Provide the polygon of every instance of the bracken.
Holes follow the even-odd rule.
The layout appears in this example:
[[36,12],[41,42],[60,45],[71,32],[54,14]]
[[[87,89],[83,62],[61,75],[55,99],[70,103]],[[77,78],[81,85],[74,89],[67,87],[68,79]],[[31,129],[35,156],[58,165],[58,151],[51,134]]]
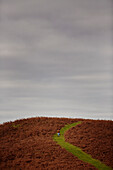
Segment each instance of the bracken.
[[[92,152],[93,148],[91,147],[92,139],[98,144],[96,146],[100,145],[101,138],[101,134],[106,133],[106,131],[110,131],[105,135],[105,139],[102,135],[102,142],[104,146],[108,152],[111,145],[109,141],[111,136],[111,127],[112,121],[99,121],[89,120],[77,119],[59,118],[54,118],[40,117],[36,118],[33,118],[18,120],[14,122],[10,122],[0,125],[0,170],[15,169],[17,170],[22,169],[52,169],[70,169],[83,170],[92,169],[96,169],[96,168],[87,163],[85,163],[77,158],[75,156],[63,149],[53,141],[53,136],[57,131],[57,129],[61,129],[63,127],[67,124],[70,124],[78,121],[82,121],[83,123],[77,126],[76,133],[74,132],[74,128],[70,130],[70,134],[66,134],[67,141],[70,138],[72,143],[80,142],[80,145],[87,146],[85,142],[85,138],[89,137],[88,143],[89,145],[89,151]],[[100,137],[99,139],[96,135],[92,138],[93,133],[94,133],[91,129],[92,123],[96,129],[98,121],[101,128],[101,124],[105,124],[105,128],[103,128],[103,132],[98,132]],[[105,163],[111,166],[110,162],[111,158],[104,155],[102,158]],[[99,153],[97,160],[101,154],[102,149],[97,147]],[[12,127],[12,123],[16,125],[21,125],[17,128]],[[85,129],[80,126],[84,126],[85,124],[87,125]],[[79,135],[80,139],[77,139]],[[106,137],[109,136],[109,138]],[[111,150],[109,153],[110,154]],[[91,130],[91,134],[90,133]]]

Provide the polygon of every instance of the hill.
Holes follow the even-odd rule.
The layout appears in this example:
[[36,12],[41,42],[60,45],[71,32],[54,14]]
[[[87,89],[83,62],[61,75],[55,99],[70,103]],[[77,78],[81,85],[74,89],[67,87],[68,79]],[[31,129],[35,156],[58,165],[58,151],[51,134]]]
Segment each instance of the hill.
[[98,159],[107,165],[113,167],[113,142],[112,144],[113,138],[113,121],[95,120],[76,119],[60,118],[55,118],[39,117],[37,118],[33,118],[17,120],[13,122],[8,122],[0,125],[0,169],[18,169],[59,169],[82,169],[80,170],[87,169],[97,169],[91,165],[80,160],[73,155],[62,148],[53,140],[53,136],[56,132],[67,124],[70,124],[75,122],[82,121],[82,124],[76,126],[72,128],[65,133],[65,139],[70,143],[81,148],[87,153],[92,155],[93,158]]

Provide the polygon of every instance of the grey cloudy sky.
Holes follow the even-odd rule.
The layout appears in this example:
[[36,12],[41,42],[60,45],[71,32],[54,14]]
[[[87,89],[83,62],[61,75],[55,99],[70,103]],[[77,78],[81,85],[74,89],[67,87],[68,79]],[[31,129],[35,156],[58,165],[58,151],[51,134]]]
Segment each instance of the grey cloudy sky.
[[109,0],[38,0],[0,0],[0,122],[7,121],[30,116],[58,116],[92,118],[109,119],[113,119],[113,114],[112,100],[113,96],[112,85],[112,75],[113,71],[112,68],[113,52],[112,45],[113,47],[112,38],[112,16],[113,2]]

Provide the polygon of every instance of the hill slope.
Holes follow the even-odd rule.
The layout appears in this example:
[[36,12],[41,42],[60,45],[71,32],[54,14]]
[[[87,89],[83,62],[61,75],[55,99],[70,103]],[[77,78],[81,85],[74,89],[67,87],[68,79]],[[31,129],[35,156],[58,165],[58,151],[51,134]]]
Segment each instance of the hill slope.
[[113,168],[113,131],[113,122],[111,121],[86,121],[79,125],[75,127],[74,127],[66,133],[65,134],[65,140],[70,143],[76,146],[81,148],[85,153],[92,155],[92,157],[99,160],[105,164],[112,167]]
[[[14,122],[5,123],[2,125],[0,125],[0,169],[42,169],[79,169],[83,170],[84,169],[97,169],[91,165],[80,160],[70,153],[63,149],[53,141],[52,136],[56,133],[57,129],[60,129],[67,124],[70,124],[81,120],[81,119],[54,118],[45,118],[32,118],[28,119],[18,120]],[[86,145],[82,139],[89,136],[89,147],[91,145],[92,141],[92,137],[90,133],[91,129],[91,123],[95,124],[95,129],[99,121],[99,127],[102,127],[103,131],[104,132],[100,131],[100,140],[96,137],[97,132],[92,133],[93,134],[95,133],[95,136],[93,136],[97,144],[98,152],[100,155],[104,155],[103,158],[103,162],[113,167],[111,160],[112,149],[113,149],[112,143],[109,143],[110,137],[112,141],[112,136],[113,122],[111,121],[84,120],[81,121],[84,123],[81,126],[84,126],[84,124],[87,124],[87,128],[85,128],[87,132],[85,136],[84,132],[81,139],[81,134],[84,128],[79,126],[81,125],[76,126],[77,130],[72,128],[65,134],[65,137],[68,142],[73,143],[75,146],[77,142],[80,143],[79,147],[83,148],[83,145]],[[100,147],[101,134],[108,132],[106,136],[102,136],[103,145],[103,149],[107,147],[107,154],[111,155],[108,158],[106,155],[106,150],[102,151]],[[91,154],[94,148],[89,148]],[[107,125],[103,129],[103,124]],[[100,158],[98,153],[98,159],[102,160]],[[78,142],[77,140],[78,137]]]

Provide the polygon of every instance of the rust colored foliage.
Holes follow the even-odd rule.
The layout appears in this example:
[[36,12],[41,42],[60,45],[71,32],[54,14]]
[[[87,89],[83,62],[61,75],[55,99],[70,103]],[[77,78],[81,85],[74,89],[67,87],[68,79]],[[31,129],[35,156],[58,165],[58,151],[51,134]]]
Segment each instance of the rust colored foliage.
[[[19,120],[14,121],[16,122],[10,122],[0,125],[0,170],[14,169],[18,170],[22,169],[28,169],[32,170],[37,169],[73,169],[85,170],[90,169],[97,169],[91,165],[80,160],[70,153],[69,153],[58,145],[56,143],[52,138],[55,133],[57,133],[57,130],[63,128],[66,124],[70,124],[81,120],[81,119],[54,118],[48,118],[41,117],[37,118],[34,118]],[[93,147],[90,146],[92,142],[92,138],[96,141],[96,145],[98,152],[101,156],[102,151],[99,145],[101,140],[103,140],[102,148],[104,146],[107,150],[110,155],[112,149],[111,144],[111,126],[112,122],[108,121],[97,121],[83,120],[82,119],[83,123],[74,128],[73,128],[66,133],[66,139],[71,143],[76,145],[77,141],[80,142],[81,148],[84,147],[81,145],[86,145],[85,141],[80,139],[86,138],[89,142],[89,152],[93,154]],[[91,135],[90,133],[93,122],[96,128],[99,122],[100,128],[104,126],[103,131],[97,133],[100,134],[100,138],[92,133]],[[111,155],[109,156],[104,155],[103,160],[106,164],[110,165]],[[86,129],[86,133],[82,134],[84,125],[87,125]],[[109,138],[108,136],[102,136],[103,132],[104,134],[109,132]],[[78,129],[78,133],[79,139],[77,139],[76,132],[77,132],[76,128]],[[97,159],[101,159],[98,155]],[[110,147],[110,152],[109,150]]]
[[77,126],[72,128],[65,133],[65,137],[66,141],[74,145],[79,147],[85,152],[91,155],[92,155],[92,157],[99,160],[105,164],[112,167],[113,169],[113,121],[94,120],[93,120],[89,120],[91,121],[85,121],[81,124]]

